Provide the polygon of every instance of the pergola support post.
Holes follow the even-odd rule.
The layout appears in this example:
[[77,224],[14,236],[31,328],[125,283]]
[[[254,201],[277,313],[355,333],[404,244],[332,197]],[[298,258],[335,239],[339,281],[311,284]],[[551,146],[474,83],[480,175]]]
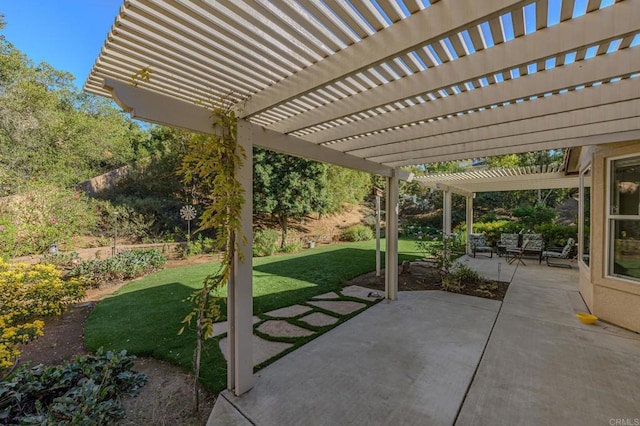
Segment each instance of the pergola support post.
[[387,178],[386,193],[386,231],[385,235],[386,241],[385,272],[385,295],[388,300],[396,300],[398,289],[398,210],[399,188],[399,180],[397,171],[394,171],[393,175]]
[[228,367],[227,388],[237,396],[241,395],[251,389],[253,385],[253,323],[252,272],[252,250],[253,172],[252,155],[253,145],[249,123],[238,121],[237,144],[244,149],[246,156],[242,165],[237,172],[237,177],[243,188],[245,201],[241,211],[241,229],[244,241],[241,236],[237,236],[237,249],[233,261],[233,272],[230,279],[228,291]]
[[448,189],[443,191],[443,235],[448,236],[452,233],[452,192]]
[[471,246],[471,241],[470,237],[473,232],[473,200],[475,194],[471,194],[466,196],[466,250],[467,254],[471,254],[472,251]]

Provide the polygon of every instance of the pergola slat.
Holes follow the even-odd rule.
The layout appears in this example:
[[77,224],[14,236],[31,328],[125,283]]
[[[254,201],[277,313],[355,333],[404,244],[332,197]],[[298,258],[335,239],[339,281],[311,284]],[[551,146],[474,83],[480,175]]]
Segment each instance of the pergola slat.
[[[243,116],[247,117],[286,101],[294,94],[301,95],[339,79],[388,60],[412,50],[419,46],[436,41],[453,33],[452,28],[460,28],[482,19],[488,14],[492,16],[519,5],[522,1],[510,0],[484,0],[479,8],[475,0],[450,0],[435,5],[403,20],[381,32],[371,36],[280,82],[256,94],[244,104]],[[432,36],[426,41],[421,31],[408,31],[412,28],[428,28]]]
[[[504,44],[465,57],[426,71],[363,93],[356,99],[346,99],[339,103],[333,103],[316,110],[312,114],[297,116],[288,121],[279,122],[271,129],[287,133],[364,110],[374,108],[422,93],[440,89],[437,84],[447,86],[459,84],[506,69],[511,69],[529,63],[531,59],[540,60],[540,64],[544,64],[544,60],[559,52],[567,52],[605,40],[610,40],[629,34],[636,26],[635,19],[640,20],[640,9],[613,8],[597,12],[619,24],[614,27],[596,26],[598,15],[590,14],[562,26],[556,26]],[[575,34],[584,32],[585,36],[580,41],[583,46],[576,46]],[[536,49],[537,57],[531,58],[531,49]],[[506,75],[507,80],[512,76]]]
[[[584,128],[595,123],[602,123],[640,117],[640,100],[636,99],[621,104],[610,104],[577,111],[572,111],[528,119],[522,121],[497,124],[473,129],[473,131],[465,130],[447,133],[434,136],[429,136],[413,141],[411,145],[405,144],[405,149],[399,148],[385,152],[379,149],[377,153],[371,153],[354,151],[349,153],[377,162],[388,163],[407,159],[414,155],[428,152],[435,155],[446,149],[459,145],[485,143],[490,143],[508,138],[516,138],[520,137],[524,140],[537,133],[554,131],[561,133],[568,129]],[[625,112],[619,112],[621,106],[625,106]],[[495,143],[496,148],[504,145]],[[566,123],[571,123],[570,127]]]
[[[463,158],[484,157],[498,155],[503,155],[540,150],[546,150],[567,148],[608,143],[621,142],[640,138],[640,130],[636,130],[640,114],[631,118],[616,120],[609,122],[597,122],[574,128],[565,128],[558,130],[542,131],[524,136],[519,135],[493,139],[491,142],[487,141],[464,145],[454,145],[435,150],[431,149],[415,153],[411,159],[385,162],[390,167],[401,167],[412,164],[452,161]],[[540,149],[531,149],[536,146],[540,146]],[[492,142],[498,142],[495,146]]]
[[335,149],[355,154],[360,150],[378,148],[386,150],[382,152],[408,151],[414,148],[414,144],[419,142],[421,138],[436,136],[459,131],[472,131],[484,127],[513,122],[520,122],[526,118],[530,119],[596,107],[621,102],[631,101],[640,97],[634,89],[638,83],[631,80],[623,80],[604,90],[602,86],[593,87],[579,91],[573,91],[560,97],[549,97],[521,103],[509,107],[465,114],[453,120],[437,120],[397,130],[392,133],[382,133],[364,138],[347,140],[331,145]]
[[[387,129],[422,120],[426,118],[435,118],[463,111],[500,103],[511,100],[533,96],[539,96],[551,91],[564,89],[595,81],[601,81],[640,70],[640,56],[627,49],[578,63],[527,76],[526,84],[520,84],[519,79],[508,81],[456,96],[441,99],[434,105],[417,105],[408,111],[394,111],[380,116],[374,121],[357,123],[346,129],[337,129],[315,133],[307,139],[313,142],[320,143],[383,129]],[[616,69],[610,66],[612,60],[617,63]]]

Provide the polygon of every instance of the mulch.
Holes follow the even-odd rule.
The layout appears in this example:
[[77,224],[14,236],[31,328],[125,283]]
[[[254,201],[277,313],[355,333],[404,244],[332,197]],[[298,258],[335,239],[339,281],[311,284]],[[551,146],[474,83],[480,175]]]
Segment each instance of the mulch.
[[[442,291],[442,280],[438,269],[428,262],[412,262],[408,268],[399,267],[400,272],[398,276],[398,291]],[[508,288],[508,282],[498,282],[487,280],[475,281],[463,282],[459,293],[462,294],[502,301]],[[385,291],[385,283],[384,270],[383,269],[378,277],[375,272],[368,273],[350,281],[345,285],[356,285],[383,292]],[[497,288],[488,292],[481,287],[488,284],[497,284]]]

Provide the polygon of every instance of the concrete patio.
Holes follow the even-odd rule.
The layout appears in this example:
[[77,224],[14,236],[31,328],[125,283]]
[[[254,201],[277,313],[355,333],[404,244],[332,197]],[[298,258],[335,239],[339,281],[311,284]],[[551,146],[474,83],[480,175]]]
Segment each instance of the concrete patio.
[[464,257],[461,261],[490,278],[513,281],[503,303],[467,296],[434,291],[401,293],[398,301],[378,304],[257,373],[253,389],[239,398],[223,391],[208,423],[214,425],[384,425],[388,424],[417,425],[529,425],[570,424],[589,425],[634,424],[640,420],[640,389],[637,385],[640,369],[640,335],[600,322],[590,326],[579,322],[574,313],[587,310],[577,290],[577,269],[551,268],[534,260],[525,260],[526,266],[507,265],[503,258]]

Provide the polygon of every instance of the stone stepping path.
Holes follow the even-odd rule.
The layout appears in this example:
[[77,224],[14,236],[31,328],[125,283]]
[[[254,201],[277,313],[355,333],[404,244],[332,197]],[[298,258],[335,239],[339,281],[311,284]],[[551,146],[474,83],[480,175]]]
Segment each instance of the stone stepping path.
[[[253,334],[253,362],[254,366],[262,363],[293,346],[294,345],[290,343],[276,342],[263,339]],[[227,337],[220,339],[219,343],[219,347],[226,360],[227,358]]]
[[257,328],[257,330],[264,334],[274,337],[284,338],[285,337],[306,337],[315,334],[313,331],[300,327],[283,320],[270,320],[260,324]]
[[[347,286],[339,292],[330,292],[316,296],[304,304],[299,304],[277,309],[263,314],[266,319],[262,319],[256,316],[253,317],[253,325],[258,324],[256,330],[262,335],[275,340],[268,340],[253,334],[253,359],[254,365],[260,364],[293,347],[293,343],[273,341],[279,339],[310,337],[319,333],[306,328],[300,325],[307,324],[312,327],[327,327],[332,326],[339,322],[341,317],[346,316],[370,306],[368,302],[372,302],[380,298],[376,296],[369,297],[370,293],[376,293],[384,297],[384,293],[358,286]],[[225,321],[214,324],[213,336],[219,336],[228,332],[228,325]],[[224,337],[219,342],[220,348],[226,359],[228,339]],[[363,301],[346,300],[342,297],[358,299]],[[297,320],[297,324],[291,323],[293,319]],[[319,312],[320,309],[327,312]]]
[[[214,323],[213,333],[210,337],[215,337],[228,332],[228,324],[227,320],[222,322]],[[255,316],[252,317],[253,323],[254,324],[255,324],[261,321],[259,317]]]
[[313,298],[314,300],[319,299],[339,299],[340,297],[337,293],[333,292],[329,292],[321,295],[315,296]]
[[298,305],[293,305],[265,313],[265,315],[276,318],[292,318],[309,312],[314,309],[308,306]]
[[298,319],[312,326],[320,327],[332,325],[339,321],[339,318],[334,317],[320,312],[315,312]]
[[[384,291],[379,291],[359,286],[353,285],[344,288],[341,292],[344,296],[352,297],[370,301],[379,299],[384,297]],[[373,296],[377,294],[380,296]]]
[[336,313],[340,315],[347,315],[359,310],[367,306],[366,304],[353,301],[311,301],[307,303],[328,311]]

